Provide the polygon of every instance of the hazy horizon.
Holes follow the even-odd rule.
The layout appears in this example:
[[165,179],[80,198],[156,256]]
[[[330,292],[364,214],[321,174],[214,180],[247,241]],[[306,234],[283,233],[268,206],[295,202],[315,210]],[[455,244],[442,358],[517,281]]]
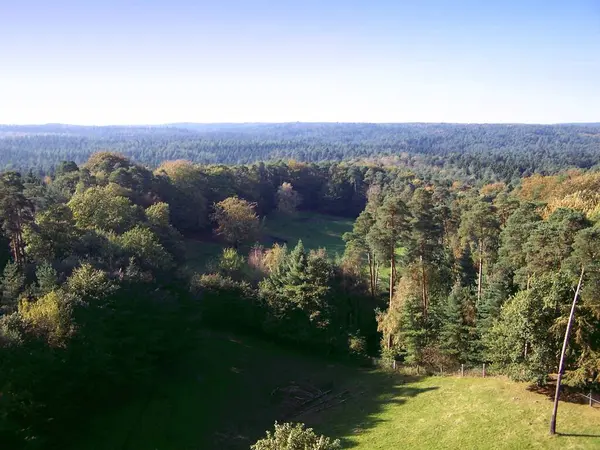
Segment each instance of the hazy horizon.
[[4,19],[0,34],[3,62],[0,72],[0,123],[19,125],[53,123],[96,126],[109,125],[160,125],[185,122],[194,123],[455,123],[520,124],[595,123],[599,121],[600,87],[596,77],[600,70],[600,4],[594,0],[552,1],[531,0],[498,2],[427,0],[422,2],[317,0],[270,2],[265,0],[239,1],[150,0],[141,4],[128,1],[23,0],[0,5],[0,16]]

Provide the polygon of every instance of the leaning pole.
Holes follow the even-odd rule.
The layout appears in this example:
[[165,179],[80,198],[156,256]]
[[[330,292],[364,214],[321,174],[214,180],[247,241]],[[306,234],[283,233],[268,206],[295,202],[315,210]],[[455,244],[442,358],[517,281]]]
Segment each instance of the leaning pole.
[[556,386],[553,409],[550,425],[550,434],[553,435],[556,433],[556,421],[559,398],[562,378],[564,370],[564,360],[570,332],[572,327],[576,304],[582,283],[584,274],[584,268],[582,268],[581,273],[574,297],[566,330],[563,343],[558,372]]

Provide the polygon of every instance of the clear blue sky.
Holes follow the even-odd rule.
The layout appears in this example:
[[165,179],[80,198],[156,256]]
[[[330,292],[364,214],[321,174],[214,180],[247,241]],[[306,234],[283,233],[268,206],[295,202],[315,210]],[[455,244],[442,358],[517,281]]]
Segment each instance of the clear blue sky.
[[276,0],[117,0],[0,0],[0,123],[140,124],[183,121],[204,122],[284,121],[455,122],[520,122],[539,123],[600,121],[600,0],[450,0],[306,0],[298,1]]

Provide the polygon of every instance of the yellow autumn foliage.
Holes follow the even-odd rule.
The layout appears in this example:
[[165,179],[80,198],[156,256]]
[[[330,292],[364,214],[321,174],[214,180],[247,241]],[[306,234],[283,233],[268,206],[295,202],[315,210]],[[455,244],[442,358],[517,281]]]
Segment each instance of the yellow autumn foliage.
[[52,291],[40,298],[36,301],[22,300],[19,306],[19,312],[25,323],[31,328],[32,332],[40,337],[45,337],[49,344],[53,346],[60,346],[64,343],[70,332],[71,327],[64,307],[64,303],[56,291]]
[[547,176],[536,175],[523,179],[520,187],[517,191],[518,197],[523,200],[545,202],[546,206],[542,212],[543,216],[547,217],[558,208],[564,207],[581,211],[591,218],[597,217],[600,211],[600,172],[585,172],[578,170],[571,170],[559,175]]

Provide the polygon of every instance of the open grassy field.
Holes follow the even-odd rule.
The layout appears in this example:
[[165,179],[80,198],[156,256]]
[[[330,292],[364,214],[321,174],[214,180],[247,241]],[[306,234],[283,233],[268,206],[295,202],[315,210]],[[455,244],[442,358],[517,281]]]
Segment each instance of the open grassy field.
[[[525,384],[514,383],[502,378],[406,377],[397,374],[330,363],[307,355],[297,354],[262,341],[207,332],[199,339],[197,352],[189,357],[182,366],[165,375],[147,395],[112,413],[98,417],[71,448],[79,450],[122,450],[247,449],[276,419],[305,422],[321,433],[341,438],[345,448],[369,449],[585,449],[600,448],[600,409],[561,402],[557,428],[563,435],[550,437],[547,433],[551,402],[547,397],[528,391]],[[323,397],[303,406],[302,394],[308,391],[327,393]]]
[[288,217],[276,214],[267,217],[266,224],[263,234],[263,242],[268,245],[274,242],[285,242],[289,248],[293,248],[297,243],[301,239],[306,249],[326,248],[331,257],[343,254],[345,244],[342,238],[343,234],[352,230],[354,219],[344,218],[321,214],[302,212],[293,217]]
[[[342,238],[344,233],[352,230],[354,219],[343,218],[315,213],[302,212],[291,218],[276,214],[266,217],[265,225],[259,242],[267,247],[276,243],[285,244],[291,249],[297,244],[298,240],[302,240],[305,248],[310,249],[327,248],[330,257],[343,254],[345,244]],[[210,235],[203,239],[197,238],[188,238],[185,242],[186,259],[188,268],[194,271],[205,271],[208,263],[212,260],[219,257],[223,248],[222,244],[211,239]],[[247,252],[250,248],[241,248],[241,252]]]

